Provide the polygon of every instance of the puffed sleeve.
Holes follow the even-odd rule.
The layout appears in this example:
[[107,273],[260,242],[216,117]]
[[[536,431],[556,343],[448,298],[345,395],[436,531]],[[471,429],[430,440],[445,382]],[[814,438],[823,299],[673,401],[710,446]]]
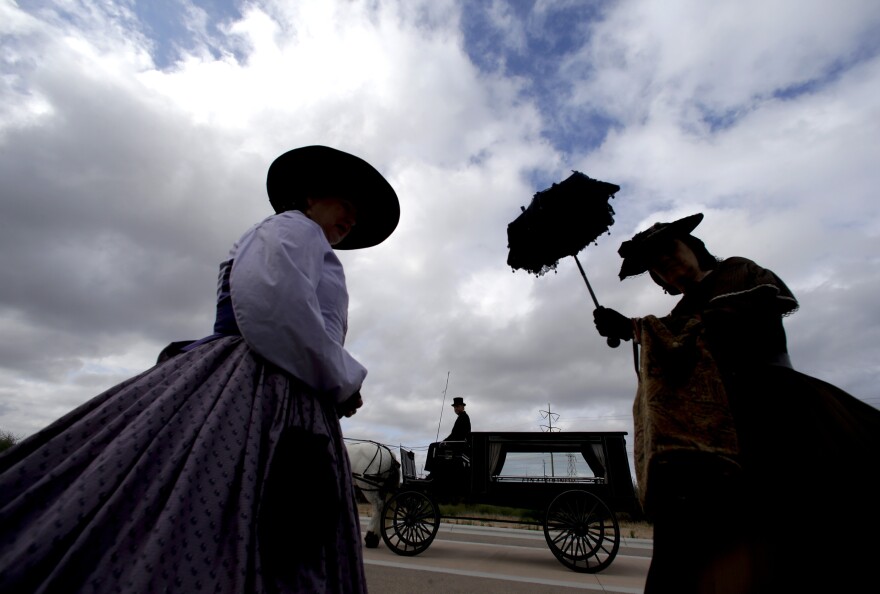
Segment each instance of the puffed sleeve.
[[[285,213],[270,217],[244,235],[234,250],[230,282],[230,293],[237,323],[244,339],[260,355],[318,391],[327,394],[339,404],[360,389],[367,372],[346,350],[326,325],[318,293],[327,258],[336,259],[319,226],[298,213]],[[346,291],[343,278],[338,290]],[[347,303],[347,297],[340,302]]]
[[735,257],[725,260],[720,270],[724,280],[718,283],[719,292],[709,300],[712,307],[739,307],[762,308],[779,315],[788,315],[798,309],[798,302],[786,284],[774,273],[745,258]]

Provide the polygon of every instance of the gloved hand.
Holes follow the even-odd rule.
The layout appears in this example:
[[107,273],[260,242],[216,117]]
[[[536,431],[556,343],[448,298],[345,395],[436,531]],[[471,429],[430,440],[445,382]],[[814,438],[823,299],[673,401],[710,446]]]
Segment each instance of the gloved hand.
[[612,309],[600,306],[594,310],[593,314],[594,320],[598,333],[602,336],[610,338],[615,338],[627,341],[633,339],[633,331],[632,320]]
[[340,418],[344,416],[348,418],[356,414],[358,408],[363,407],[363,401],[360,392],[357,391],[345,401],[337,406],[337,413]]

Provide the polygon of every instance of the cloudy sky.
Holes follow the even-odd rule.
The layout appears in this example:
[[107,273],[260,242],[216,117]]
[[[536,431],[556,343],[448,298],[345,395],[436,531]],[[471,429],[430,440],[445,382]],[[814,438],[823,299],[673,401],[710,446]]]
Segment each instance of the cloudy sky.
[[326,144],[361,155],[384,173],[400,195],[402,216],[395,235],[375,249],[341,253],[351,293],[349,349],[370,371],[363,390],[366,406],[344,424],[348,436],[422,448],[452,428],[451,398],[464,396],[475,430],[540,431],[548,406],[562,431],[629,431],[636,380],[629,345],[610,350],[592,326],[592,303],[573,259],[562,260],[556,272],[537,277],[508,268],[506,227],[537,192],[577,171],[619,185],[612,230],[579,255],[600,302],[629,315],[664,314],[676,303],[645,276],[619,282],[617,246],[638,230],[696,212],[707,215],[697,233],[717,256],[746,256],[779,273],[800,300],[801,310],[785,321],[794,365],[880,407],[880,215],[876,190],[880,187],[880,4],[873,0],[464,1],[440,0],[0,0],[0,429],[25,437],[114,384],[151,366],[164,344],[211,333],[217,265],[244,229],[272,213],[265,192],[265,173],[274,156],[299,145]]

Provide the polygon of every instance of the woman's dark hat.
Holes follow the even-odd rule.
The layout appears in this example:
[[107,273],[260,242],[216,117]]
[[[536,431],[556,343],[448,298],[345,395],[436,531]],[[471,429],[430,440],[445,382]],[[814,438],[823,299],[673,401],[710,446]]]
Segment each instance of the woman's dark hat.
[[293,149],[279,156],[270,166],[267,178],[267,189],[271,204],[277,213],[302,207],[308,197],[317,198],[335,196],[352,202],[357,210],[356,223],[349,233],[334,249],[356,249],[374,246],[385,240],[394,230],[399,222],[400,210],[398,198],[392,187],[374,167],[359,157],[325,146],[315,145]]
[[463,400],[463,397],[455,397],[454,396],[452,405],[453,407],[457,405],[466,406]]
[[623,242],[618,251],[619,255],[624,259],[619,274],[620,280],[647,272],[649,265],[649,256],[662,244],[672,239],[679,238],[690,234],[703,219],[703,213],[697,213],[669,223],[656,223],[648,229],[638,233],[630,240]]

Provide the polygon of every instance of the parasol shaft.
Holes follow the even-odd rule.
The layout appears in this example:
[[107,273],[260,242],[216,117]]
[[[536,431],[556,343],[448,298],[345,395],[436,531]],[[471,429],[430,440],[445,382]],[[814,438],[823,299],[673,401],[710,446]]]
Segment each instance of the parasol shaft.
[[[581,274],[596,308],[599,308],[600,306],[583,268],[576,255],[573,255]],[[615,348],[619,347],[620,341],[618,338],[608,338],[606,342],[610,347]]]
[[600,306],[593,290],[590,284],[583,268],[576,255],[572,256],[575,260],[592,299],[594,303],[596,308],[599,308]]

